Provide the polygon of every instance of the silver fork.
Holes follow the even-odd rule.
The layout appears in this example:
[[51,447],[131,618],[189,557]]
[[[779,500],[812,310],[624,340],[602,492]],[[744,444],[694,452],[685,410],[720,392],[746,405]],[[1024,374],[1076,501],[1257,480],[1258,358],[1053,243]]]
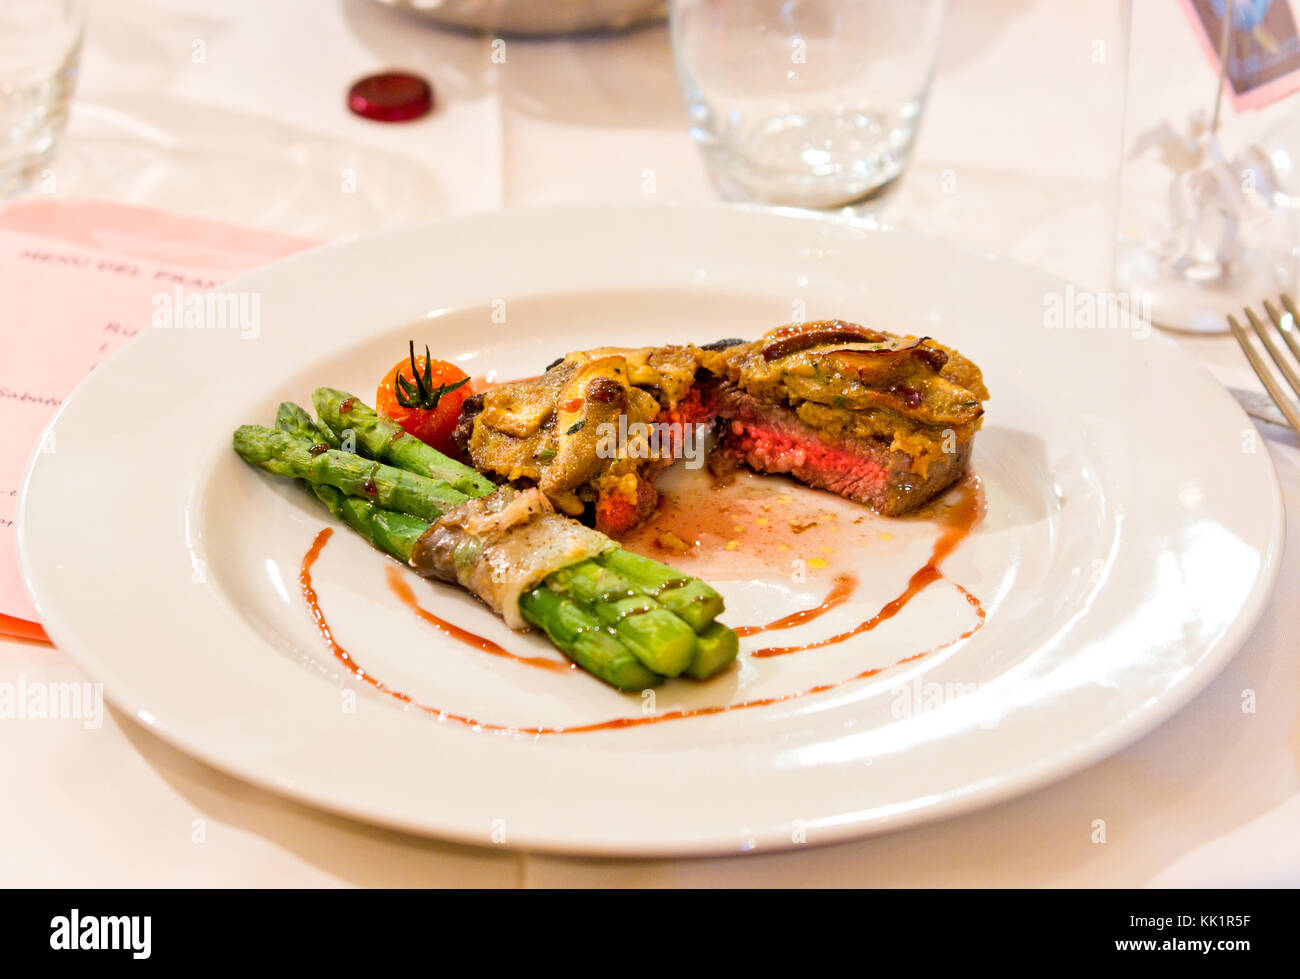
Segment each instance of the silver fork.
[[1300,314],[1289,296],[1283,293],[1280,298],[1283,312],[1267,299],[1262,304],[1271,324],[1265,324],[1249,306],[1244,311],[1249,324],[1291,390],[1286,390],[1250,339],[1250,335],[1234,316],[1228,315],[1228,323],[1236,339],[1261,382],[1294,430],[1300,435],[1300,406],[1295,399],[1300,398],[1300,374],[1278,341],[1279,336],[1300,364]]

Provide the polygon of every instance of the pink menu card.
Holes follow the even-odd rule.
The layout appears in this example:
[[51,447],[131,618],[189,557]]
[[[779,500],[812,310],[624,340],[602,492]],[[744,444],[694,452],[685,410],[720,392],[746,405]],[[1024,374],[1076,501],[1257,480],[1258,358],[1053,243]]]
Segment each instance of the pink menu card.
[[[1300,90],[1300,21],[1295,0],[1239,0],[1232,7],[1232,26],[1228,40],[1224,89],[1235,111],[1259,109]],[[1180,0],[1201,49],[1217,74],[1221,70],[1220,51],[1224,20],[1229,8],[1224,0]]]
[[312,245],[306,240],[147,209],[101,202],[38,199],[17,201],[0,211],[0,426],[0,445],[0,634],[35,640],[46,640],[24,586],[16,551],[15,510],[23,473],[50,419],[73,388],[110,353],[149,325],[154,295],[180,284],[187,290],[210,288],[242,272]]

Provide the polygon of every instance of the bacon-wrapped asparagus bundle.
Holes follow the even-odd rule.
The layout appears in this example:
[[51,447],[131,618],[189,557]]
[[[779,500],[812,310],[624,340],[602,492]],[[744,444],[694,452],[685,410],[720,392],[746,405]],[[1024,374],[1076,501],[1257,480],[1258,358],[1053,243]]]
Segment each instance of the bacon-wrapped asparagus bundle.
[[[730,664],[739,646],[734,633],[713,619],[722,603],[709,586],[651,561],[648,565],[659,572],[638,579],[601,561],[622,552],[609,538],[558,514],[540,492],[504,487],[472,500],[442,480],[375,462],[367,463],[331,447],[341,443],[339,430],[316,423],[304,410],[286,402],[276,418],[279,431],[246,425],[235,433],[235,448],[245,460],[274,473],[306,479],[332,513],[374,545],[410,565],[417,573],[461,584],[499,613],[513,629],[535,625],[579,665],[620,689],[637,691],[678,673],[705,680]],[[423,471],[457,476],[450,459],[445,467],[419,450],[406,458]],[[654,597],[657,592],[702,615],[681,617]],[[387,435],[367,440],[374,446],[396,442]]]

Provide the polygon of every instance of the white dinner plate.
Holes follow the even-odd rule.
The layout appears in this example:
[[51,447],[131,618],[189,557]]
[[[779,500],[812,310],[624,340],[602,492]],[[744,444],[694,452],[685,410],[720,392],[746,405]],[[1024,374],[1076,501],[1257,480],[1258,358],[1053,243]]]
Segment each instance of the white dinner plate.
[[[31,592],[50,637],[103,685],[109,700],[160,736],[213,765],[283,794],[365,820],[467,842],[569,852],[663,855],[738,852],[841,840],[972,809],[1059,779],[1119,749],[1173,714],[1221,669],[1255,623],[1277,574],[1283,527],[1282,501],[1267,453],[1241,409],[1186,353],[1137,322],[1089,329],[1084,296],[1043,272],[911,234],[872,231],[814,216],[751,209],[584,207],[466,217],[297,255],[227,285],[249,314],[241,329],[150,329],[91,375],[62,408],[23,485],[19,545]],[[282,398],[306,404],[315,385],[343,387],[371,400],[378,378],[416,341],[475,375],[531,376],[560,354],[588,346],[748,338],[789,320],[836,317],[941,339],[980,363],[992,394],[973,456],[988,515],[942,565],[943,575],[889,621],[842,644],[775,658],[753,658],[755,648],[831,636],[871,616],[903,589],[939,534],[936,518],[889,520],[777,477],[750,477],[713,495],[694,471],[669,474],[669,497],[697,501],[661,519],[712,519],[716,534],[677,563],[710,579],[726,597],[731,625],[760,623],[823,601],[834,575],[851,569],[861,582],[852,599],[811,623],[743,639],[739,666],[707,684],[670,680],[650,698],[620,694],[580,672],[545,672],[450,641],[393,597],[385,575],[393,563],[341,528],[326,543],[312,576],[335,639],[370,673],[422,704],[507,727],[565,727],[794,694],[880,667],[876,675],[764,706],[611,730],[542,736],[481,730],[404,705],[348,676],[319,636],[298,589],[299,564],[318,531],[334,522],[301,487],[250,469],[229,448],[240,422],[269,423]],[[423,607],[528,656],[557,655],[536,635],[514,634],[466,594],[407,575]],[[763,549],[725,540],[729,514],[748,529],[765,514],[774,536]],[[961,587],[983,603],[984,627],[956,644],[978,621]],[[819,529],[799,535],[788,525],[820,519]]]

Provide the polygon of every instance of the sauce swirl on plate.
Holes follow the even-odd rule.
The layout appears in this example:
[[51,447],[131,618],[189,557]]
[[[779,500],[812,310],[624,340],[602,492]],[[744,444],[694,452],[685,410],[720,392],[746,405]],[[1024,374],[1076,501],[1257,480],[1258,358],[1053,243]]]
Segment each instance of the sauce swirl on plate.
[[[848,631],[801,645],[762,648],[751,653],[754,658],[769,658],[832,645],[873,629],[896,615],[929,584],[943,577],[940,568],[943,561],[968,535],[984,514],[984,501],[978,482],[969,478],[959,487],[960,497],[944,515],[941,533],[934,544],[928,562],[913,574],[906,589],[880,609],[875,615]],[[736,631],[742,636],[772,628],[786,628],[814,618],[846,600],[852,589],[852,585],[846,593],[840,576],[824,604],[813,609],[787,616],[765,626],[749,627]],[[978,599],[959,585],[957,587],[976,610],[982,624],[985,613]]]
[[[335,657],[351,674],[398,701],[436,717],[440,721],[453,721],[477,730],[509,734],[556,735],[612,730],[767,706],[824,692],[854,681],[871,677],[969,638],[985,624],[986,613],[978,599],[960,584],[951,582],[976,612],[976,622],[959,636],[935,647],[910,654],[892,664],[867,669],[851,676],[819,684],[800,691],[734,703],[662,712],[565,727],[511,726],[487,722],[417,702],[409,695],[390,687],[364,669],[346,649],[337,642],[321,608],[310,572],[333,533],[332,528],[321,529],[303,558],[299,575],[300,589],[318,632]],[[959,487],[960,499],[949,508],[927,563],[912,575],[906,590],[852,630],[801,645],[763,648],[748,654],[755,658],[767,658],[831,645],[870,630],[899,613],[923,589],[943,576],[939,565],[966,538],[984,514],[983,496],[978,480],[968,479]],[[421,607],[398,568],[388,568],[388,584],[395,595],[425,621],[450,636],[490,654],[513,659],[533,667],[569,672],[573,666],[556,660],[515,655],[498,644],[441,619]],[[735,630],[742,636],[804,624],[847,601],[856,586],[856,577],[849,573],[837,576],[825,601],[815,608],[795,612],[767,624]]]
[[576,668],[575,664],[546,657],[522,656],[512,653],[493,641],[455,625],[437,616],[420,606],[405,574],[395,566],[389,566],[386,570],[389,589],[402,603],[419,617],[448,636],[487,653],[510,659],[528,666],[558,672],[568,672]]

